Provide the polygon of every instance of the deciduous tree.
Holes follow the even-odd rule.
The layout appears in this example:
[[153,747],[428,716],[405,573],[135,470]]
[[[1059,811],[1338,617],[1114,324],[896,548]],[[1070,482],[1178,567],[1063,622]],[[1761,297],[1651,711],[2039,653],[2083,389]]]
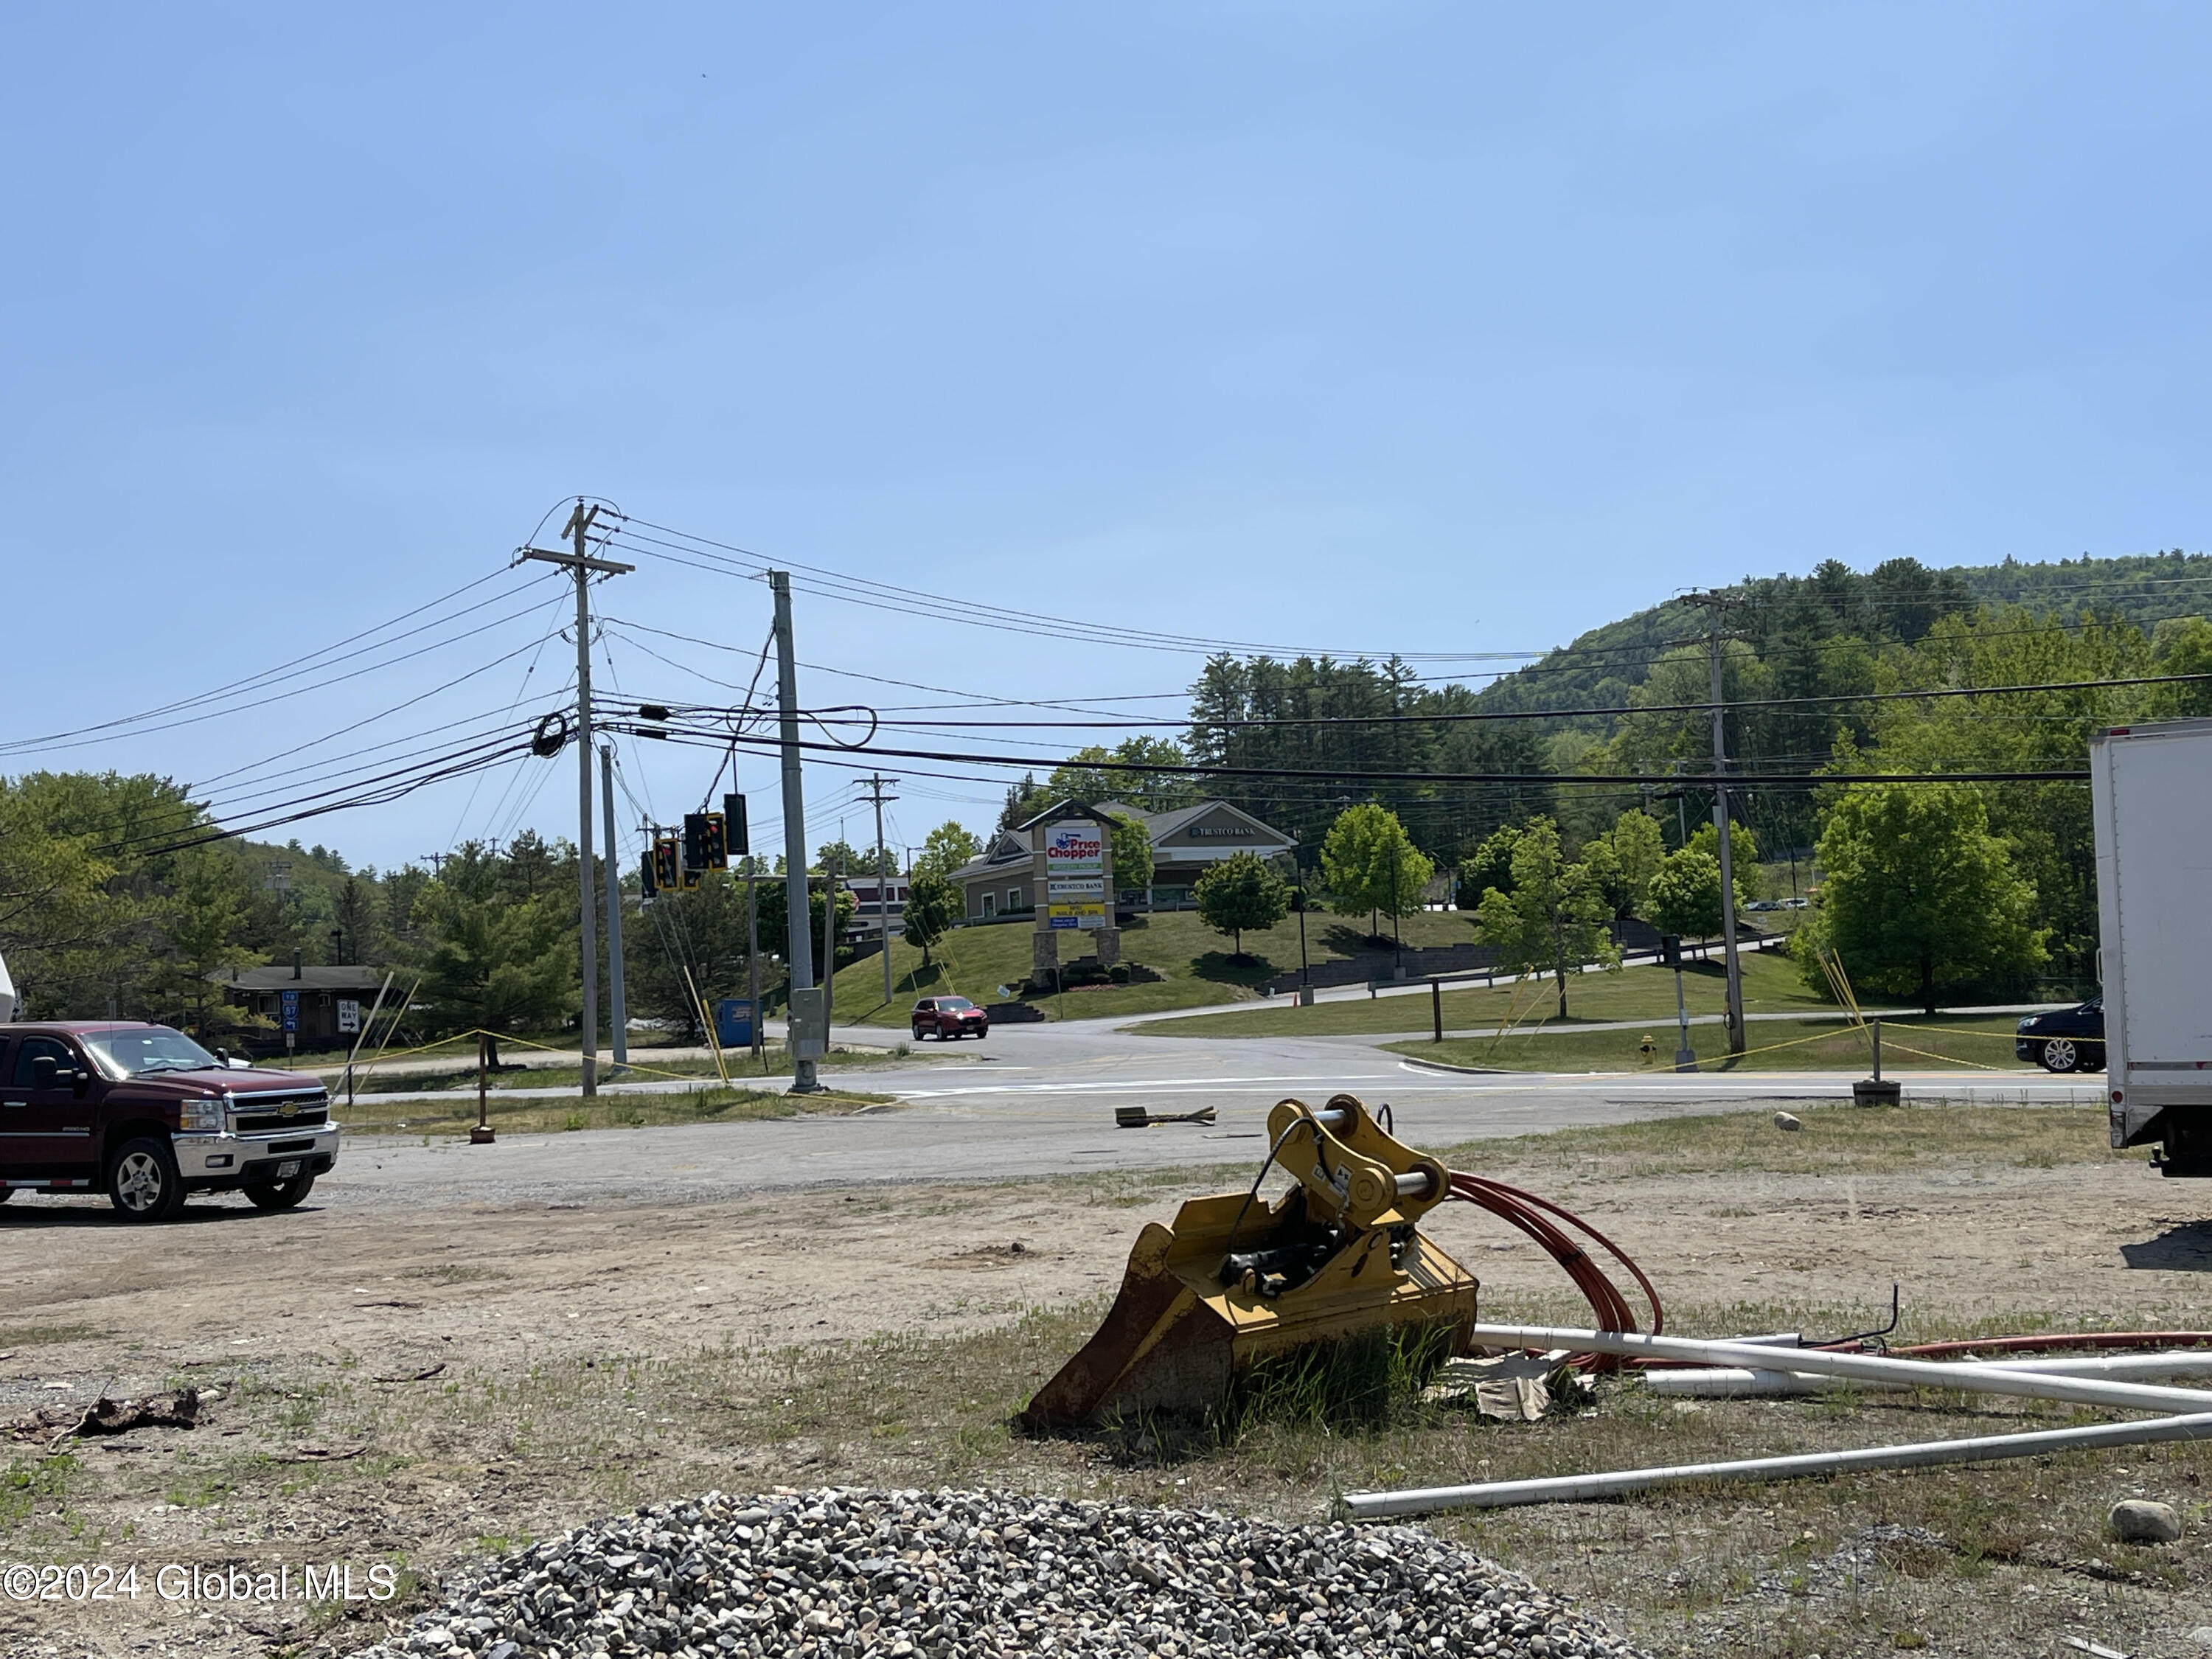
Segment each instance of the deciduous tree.
[[961,915],[961,895],[950,881],[933,870],[921,870],[911,877],[902,914],[902,924],[905,940],[922,951],[922,966],[931,965],[931,947],[940,940]]
[[1414,847],[1396,815],[1386,807],[1372,803],[1350,806],[1339,814],[1324,841],[1322,856],[1323,875],[1337,909],[1352,915],[1364,908],[1373,915],[1404,916],[1419,908],[1423,891],[1434,872],[1433,862]]
[[[1156,862],[1150,836],[1141,820],[1129,815],[1106,813],[1113,885],[1116,890],[1143,890],[1151,886]],[[1109,902],[1115,896],[1108,894]]]
[[1209,866],[1192,890],[1201,920],[1213,931],[1232,935],[1234,955],[1242,959],[1241,932],[1274,927],[1288,913],[1290,890],[1275,871],[1253,853],[1238,851]]
[[929,831],[913,866],[914,873],[945,876],[981,853],[984,845],[979,838],[956,820],[949,820]]
[[1463,844],[1460,850],[1458,860],[1460,890],[1458,908],[1477,909],[1486,892],[1494,890],[1510,893],[1512,885],[1511,862],[1513,853],[1522,833],[1517,825],[1503,825],[1486,837]]
[[1717,859],[1712,853],[1692,846],[1665,856],[1648,884],[1646,917],[1662,933],[1689,939],[1708,939],[1722,932],[1721,878]]
[[1512,862],[1512,891],[1488,890],[1476,915],[1476,936],[1497,952],[1498,965],[1516,973],[1549,969],[1556,979],[1559,1018],[1568,1018],[1567,971],[1595,962],[1613,971],[1620,967],[1620,955],[1606,927],[1608,907],[1587,866],[1565,860],[1557,828],[1546,817],[1530,821],[1516,842]]
[[1664,856],[1663,836],[1657,821],[1639,809],[1623,812],[1602,840],[1613,862],[1610,870],[1599,872],[1616,916],[1645,916],[1650,882]]
[[1966,988],[2000,988],[2030,974],[2047,959],[2043,931],[2032,925],[2034,889],[2014,870],[2007,843],[1989,831],[1987,809],[1977,791],[1962,786],[1874,784],[1845,788],[1829,807],[1818,848],[1825,877],[1822,904],[1801,932],[1807,977],[1816,974],[1810,951],[1821,945],[1835,951],[1855,985],[1887,994],[1914,996],[1932,1015],[1943,992]]

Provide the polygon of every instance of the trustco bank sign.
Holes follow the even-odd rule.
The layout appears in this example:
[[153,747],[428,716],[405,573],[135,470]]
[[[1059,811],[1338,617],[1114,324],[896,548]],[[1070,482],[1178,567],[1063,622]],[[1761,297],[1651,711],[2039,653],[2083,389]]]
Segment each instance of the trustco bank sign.
[[1091,821],[1065,820],[1046,827],[1044,848],[1047,884],[1047,927],[1054,929],[1093,929],[1104,926],[1104,845],[1101,825]]

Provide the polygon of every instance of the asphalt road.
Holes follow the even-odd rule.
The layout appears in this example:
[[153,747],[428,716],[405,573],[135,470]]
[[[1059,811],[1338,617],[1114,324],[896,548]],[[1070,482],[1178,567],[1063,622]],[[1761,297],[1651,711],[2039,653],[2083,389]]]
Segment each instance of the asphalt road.
[[[488,1147],[363,1136],[348,1141],[339,1170],[317,1186],[317,1200],[331,1203],[673,1200],[818,1186],[1035,1176],[1120,1168],[1204,1167],[1259,1160],[1267,1111],[1285,1095],[1316,1103],[1340,1091],[1392,1107],[1402,1138],[1430,1148],[1567,1127],[1849,1098],[1850,1078],[1831,1074],[1464,1074],[1417,1065],[1357,1036],[1212,1040],[1125,1036],[1104,1023],[999,1028],[983,1042],[927,1047],[933,1061],[854,1074],[854,1086],[899,1097],[902,1106],[854,1115],[507,1138]],[[2098,1103],[2102,1079],[2058,1079],[2038,1073],[1967,1074],[1895,1073],[1912,1097],[2041,1104]],[[1213,1106],[1216,1123],[1117,1130],[1114,1109],[1131,1103],[1169,1112]]]

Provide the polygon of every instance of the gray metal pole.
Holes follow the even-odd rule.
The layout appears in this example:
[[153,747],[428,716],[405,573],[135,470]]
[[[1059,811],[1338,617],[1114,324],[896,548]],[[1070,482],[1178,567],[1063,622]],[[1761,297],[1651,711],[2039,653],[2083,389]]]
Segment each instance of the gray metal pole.
[[597,510],[587,511],[580,497],[568,527],[574,539],[576,618],[579,787],[580,965],[582,993],[580,1058],[581,1092],[586,1097],[596,1095],[598,1037],[598,950],[593,863],[592,752],[592,749],[590,702],[590,621],[587,588],[591,574],[586,564],[588,531]]
[[[794,993],[813,988],[812,945],[809,923],[805,843],[789,574],[770,570],[769,577],[774,600],[774,629],[777,656],[781,796],[787,865],[787,942],[791,987]],[[818,1087],[813,1060],[793,1058],[793,1091],[809,1093]]]
[[[836,901],[841,872],[834,868],[834,860],[825,859],[824,885],[825,909],[822,949],[821,982],[824,989],[824,1020],[826,1028],[831,1003],[834,1000],[836,932]],[[842,825],[838,842],[843,842]]]
[[753,860],[749,854],[746,859],[748,951],[748,989],[750,1010],[750,1051],[757,1060],[762,1057],[763,1046],[758,957],[757,908],[757,876],[752,870]]
[[627,1065],[626,1026],[627,1023],[622,923],[621,874],[617,855],[612,769],[614,750],[611,742],[600,750],[603,814],[605,839],[605,900],[607,910],[607,948],[611,1001],[611,1042],[614,1067],[620,1068]]
[[[1747,1048],[1735,914],[1729,807],[1725,786],[1716,783],[1714,811],[1722,890],[1720,896],[1725,970],[1728,1045],[1732,1054],[1741,1054]],[[1717,778],[1724,771],[1725,762],[1721,642],[1716,629],[1710,652],[1714,771]]]

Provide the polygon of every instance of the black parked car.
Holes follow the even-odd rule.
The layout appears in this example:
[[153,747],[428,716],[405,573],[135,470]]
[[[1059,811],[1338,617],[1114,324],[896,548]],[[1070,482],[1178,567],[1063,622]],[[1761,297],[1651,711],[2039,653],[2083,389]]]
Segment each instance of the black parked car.
[[2032,1061],[2055,1073],[2102,1069],[2105,1064],[2104,1019],[2100,994],[2074,1008],[2050,1012],[2021,1018],[2016,1027],[2015,1053],[2019,1059]]

